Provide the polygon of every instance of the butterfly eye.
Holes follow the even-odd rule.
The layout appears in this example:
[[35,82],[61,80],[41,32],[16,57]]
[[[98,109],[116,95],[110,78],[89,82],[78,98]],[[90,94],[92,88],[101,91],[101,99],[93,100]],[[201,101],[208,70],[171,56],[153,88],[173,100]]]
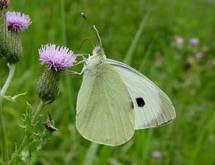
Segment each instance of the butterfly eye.
[[145,102],[142,97],[138,97],[140,98],[136,98],[136,100],[138,107],[143,107],[145,104]]

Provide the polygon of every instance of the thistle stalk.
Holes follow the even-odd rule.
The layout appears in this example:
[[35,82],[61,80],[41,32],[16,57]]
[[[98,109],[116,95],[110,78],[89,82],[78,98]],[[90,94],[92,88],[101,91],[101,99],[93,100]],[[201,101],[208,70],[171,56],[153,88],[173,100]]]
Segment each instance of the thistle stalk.
[[5,162],[9,159],[8,158],[7,141],[5,127],[4,123],[3,108],[3,99],[6,93],[9,86],[14,75],[15,69],[15,65],[13,64],[8,64],[9,72],[7,79],[2,88],[0,92],[0,118],[1,140],[2,156],[3,161]]
[[41,112],[44,106],[45,105],[43,101],[41,100],[38,106],[33,115],[32,120],[32,124],[34,124],[35,123],[37,118],[39,115],[40,113],[41,115]]

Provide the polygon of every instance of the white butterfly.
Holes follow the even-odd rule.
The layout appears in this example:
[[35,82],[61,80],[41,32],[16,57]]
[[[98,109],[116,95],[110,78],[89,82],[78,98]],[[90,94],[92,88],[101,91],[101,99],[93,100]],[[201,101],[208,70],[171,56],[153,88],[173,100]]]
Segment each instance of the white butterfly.
[[176,116],[173,104],[165,93],[160,89],[151,81],[141,73],[126,64],[113,60],[107,59],[103,50],[102,47],[96,47],[93,51],[93,55],[86,60],[83,70],[83,81],[78,96],[77,103],[76,126],[81,135],[90,141],[101,144],[113,146],[120,145],[132,138],[136,129],[142,129],[156,127],[169,122],[173,120]]

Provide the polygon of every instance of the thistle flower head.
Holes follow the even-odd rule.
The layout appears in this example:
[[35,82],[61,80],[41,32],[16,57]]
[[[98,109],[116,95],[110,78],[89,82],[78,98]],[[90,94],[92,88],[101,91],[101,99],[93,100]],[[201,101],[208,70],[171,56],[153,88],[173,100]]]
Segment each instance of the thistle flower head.
[[7,12],[6,15],[6,20],[9,32],[10,31],[15,32],[19,32],[23,31],[27,29],[31,23],[31,20],[29,16],[19,12]]
[[195,55],[196,60],[201,60],[203,58],[204,54],[203,52],[199,51],[200,52],[196,52]]
[[191,38],[189,41],[190,46],[193,47],[197,47],[199,44],[199,39],[197,38]]
[[160,151],[156,150],[152,152],[152,157],[156,159],[160,159],[162,156]]
[[7,8],[8,4],[9,4],[10,0],[0,0],[0,10],[3,10],[1,9]]
[[41,63],[47,65],[49,69],[57,71],[62,70],[73,65],[76,61],[76,57],[75,57],[73,52],[67,48],[65,47],[57,46],[53,44],[46,44],[48,45],[43,45],[39,50],[40,59]]
[[176,36],[175,38],[174,45],[176,48],[181,49],[183,46],[184,42],[184,38],[180,36]]

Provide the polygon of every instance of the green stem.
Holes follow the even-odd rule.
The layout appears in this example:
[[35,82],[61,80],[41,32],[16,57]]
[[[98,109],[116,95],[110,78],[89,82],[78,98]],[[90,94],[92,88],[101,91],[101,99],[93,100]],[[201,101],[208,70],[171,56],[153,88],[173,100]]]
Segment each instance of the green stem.
[[0,126],[1,132],[1,136],[0,140],[1,138],[2,158],[5,163],[8,159],[8,158],[7,141],[5,128],[4,124],[3,107],[3,99],[6,93],[9,86],[14,75],[15,69],[15,65],[13,64],[8,64],[9,72],[7,79],[2,88],[0,92]]
[[0,96],[3,97],[4,97],[10,84],[12,79],[14,75],[15,69],[15,64],[8,64],[9,72],[9,74],[7,79],[2,89],[1,88]]
[[[13,163],[15,160],[18,154],[19,156],[20,154],[23,150],[27,143],[29,139],[29,137],[27,131],[25,131],[25,133],[21,143],[20,144],[17,150],[12,156],[7,165],[9,165],[13,164]],[[44,106],[45,105],[43,101],[41,100],[39,104],[34,112],[32,119],[32,124],[35,124],[37,118],[41,112]]]
[[2,103],[2,99],[4,99],[0,97],[0,123],[1,135],[1,139],[0,137],[1,141],[2,155],[2,159],[4,162],[7,161],[7,149],[6,136],[4,122],[3,112]]
[[38,106],[33,115],[32,120],[32,124],[34,124],[37,118],[41,112],[44,106],[45,105],[43,101],[41,100]]
[[17,151],[18,152],[13,153],[13,154],[11,158],[8,162],[7,165],[11,165],[17,156],[18,155],[20,154],[24,147],[26,142],[27,142],[27,139],[26,132],[21,143]]

